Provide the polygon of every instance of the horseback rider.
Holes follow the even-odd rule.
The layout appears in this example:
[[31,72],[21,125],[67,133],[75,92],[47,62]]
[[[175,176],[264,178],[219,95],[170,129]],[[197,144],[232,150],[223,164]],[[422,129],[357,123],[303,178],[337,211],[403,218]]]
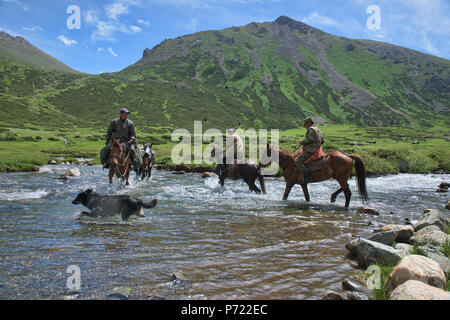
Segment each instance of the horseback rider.
[[303,151],[295,160],[295,171],[303,173],[304,177],[304,181],[307,183],[312,181],[311,171],[307,169],[307,168],[304,162],[310,158],[315,153],[320,149],[324,141],[323,136],[319,128],[315,125],[313,120],[311,118],[307,118],[304,122],[304,126],[307,130],[305,135],[305,139],[299,142],[300,145],[303,145]]
[[133,163],[136,155],[135,143],[136,139],[136,133],[134,123],[127,118],[130,113],[125,107],[120,110],[120,117],[111,121],[106,136],[106,145],[101,151],[101,162],[104,166],[104,168],[109,168],[108,160],[109,156],[109,152],[111,145],[111,137],[114,137],[116,139],[122,138],[125,143],[127,143],[127,147],[130,148],[130,158]]

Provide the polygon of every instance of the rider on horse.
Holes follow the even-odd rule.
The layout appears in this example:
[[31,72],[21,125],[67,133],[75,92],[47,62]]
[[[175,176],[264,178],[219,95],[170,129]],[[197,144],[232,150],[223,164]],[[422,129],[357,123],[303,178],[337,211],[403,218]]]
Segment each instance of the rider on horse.
[[132,121],[128,119],[128,115],[130,112],[125,108],[120,109],[120,117],[111,121],[106,137],[106,145],[101,151],[100,158],[101,156],[101,162],[104,166],[104,168],[109,168],[108,160],[109,156],[109,152],[111,145],[111,137],[114,137],[116,139],[123,138],[129,148],[131,148],[130,152],[130,156],[132,163],[136,157],[135,142],[136,138],[136,134],[135,127]]
[[307,130],[304,140],[300,141],[300,145],[303,145],[303,151],[295,160],[295,170],[304,174],[304,182],[312,182],[311,171],[307,169],[304,162],[316,153],[321,147],[324,141],[320,129],[316,126],[311,118],[307,118],[304,122],[304,126]]

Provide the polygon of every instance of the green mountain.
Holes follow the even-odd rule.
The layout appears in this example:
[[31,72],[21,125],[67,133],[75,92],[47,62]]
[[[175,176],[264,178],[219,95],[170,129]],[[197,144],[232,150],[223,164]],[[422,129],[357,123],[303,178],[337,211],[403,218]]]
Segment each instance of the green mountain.
[[[215,31],[200,32],[165,41],[151,49],[145,49],[142,59],[120,72],[94,76],[75,73],[62,67],[57,61],[33,49],[28,50],[18,59],[3,59],[20,44],[6,45],[0,40],[0,98],[1,122],[19,126],[25,123],[46,125],[55,129],[69,126],[104,128],[120,107],[125,106],[133,111],[132,118],[141,130],[151,132],[177,127],[192,128],[194,120],[203,120],[205,127],[262,127],[283,129],[296,127],[309,115],[319,122],[348,123],[366,126],[394,126],[411,127],[450,124],[450,61],[386,43],[364,40],[354,40],[331,35],[286,17],[280,17],[275,22],[257,23]],[[22,39],[15,38],[17,42],[27,43]]]

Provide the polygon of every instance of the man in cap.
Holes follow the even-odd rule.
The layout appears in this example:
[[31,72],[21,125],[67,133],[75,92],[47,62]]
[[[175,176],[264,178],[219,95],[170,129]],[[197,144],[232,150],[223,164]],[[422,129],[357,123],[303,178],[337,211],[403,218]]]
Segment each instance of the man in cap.
[[309,158],[318,150],[319,150],[324,140],[321,132],[317,126],[315,126],[313,121],[311,118],[307,118],[304,122],[304,126],[307,130],[305,135],[305,139],[298,143],[303,146],[303,151],[295,160],[295,170],[304,174],[304,183],[312,182],[311,171],[307,169],[304,163]]
[[106,146],[101,151],[100,157],[105,169],[109,166],[107,162],[109,157],[109,150],[111,146],[111,137],[118,139],[122,138],[124,142],[127,143],[129,148],[131,148],[130,155],[131,160],[134,161],[135,153],[135,146],[136,134],[135,127],[132,121],[127,118],[130,113],[125,107],[120,110],[120,117],[111,121],[106,136]]

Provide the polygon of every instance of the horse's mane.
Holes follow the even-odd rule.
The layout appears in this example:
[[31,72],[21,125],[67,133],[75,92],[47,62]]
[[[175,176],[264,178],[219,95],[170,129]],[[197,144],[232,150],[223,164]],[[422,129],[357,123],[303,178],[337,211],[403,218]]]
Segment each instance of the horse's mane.
[[279,147],[281,146],[277,145],[271,145],[271,148],[273,148],[277,150],[278,150],[279,154],[280,154],[294,158],[295,154],[289,151],[285,150]]

